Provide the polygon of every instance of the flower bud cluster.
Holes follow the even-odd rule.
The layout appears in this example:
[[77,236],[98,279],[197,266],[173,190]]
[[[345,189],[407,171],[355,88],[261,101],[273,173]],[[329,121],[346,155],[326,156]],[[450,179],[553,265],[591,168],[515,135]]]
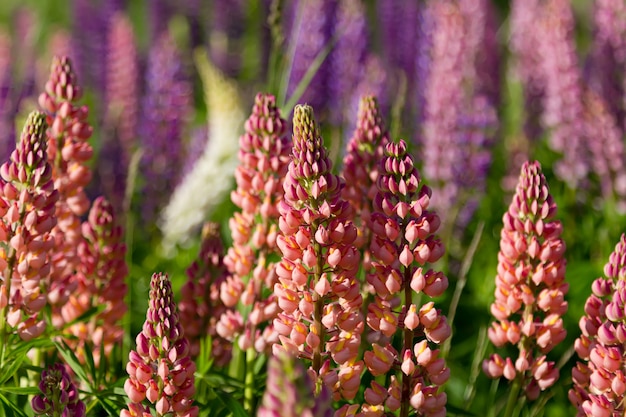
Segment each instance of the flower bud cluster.
[[219,366],[224,366],[228,364],[232,356],[232,343],[218,334],[218,324],[221,316],[233,311],[226,307],[220,297],[220,286],[227,278],[227,271],[223,262],[224,252],[221,234],[217,223],[208,222],[203,226],[201,247],[198,257],[186,271],[188,279],[181,289],[181,300],[179,304],[180,321],[183,326],[185,334],[190,346],[190,356],[197,357],[200,351],[200,342],[203,337],[210,336],[212,343],[211,356]]
[[585,314],[581,319],[579,325],[582,333],[576,340],[574,346],[580,360],[572,370],[573,387],[569,393],[570,402],[577,407],[579,416],[608,416],[623,415],[625,411],[626,376],[624,370],[624,360],[626,336],[626,235],[623,234],[604,269],[605,277],[597,278],[591,285],[592,292],[585,304]]
[[44,114],[33,111],[29,116],[16,149],[12,152],[10,161],[4,163],[0,169],[0,241],[5,242],[0,249],[0,269],[2,276],[0,283],[0,301],[1,317],[11,329],[15,328],[22,339],[29,340],[43,334],[46,325],[40,313],[46,304],[46,294],[49,286],[48,277],[50,273],[49,253],[55,246],[50,233],[56,223],[55,207],[59,194],[55,189],[52,177],[52,168],[47,161],[45,131],[47,127]]
[[[259,352],[265,351],[269,345],[277,342],[277,335],[272,329],[271,323],[278,313],[278,307],[275,295],[266,296],[277,282],[275,258],[281,256],[276,241],[278,233],[279,205],[283,195],[282,182],[287,173],[291,144],[286,135],[286,121],[282,119],[273,96],[259,93],[256,97],[252,112],[245,124],[245,132],[240,138],[240,147],[238,155],[240,163],[235,172],[237,188],[231,195],[232,202],[242,210],[229,219],[233,244],[224,261],[231,275],[221,286],[222,301],[228,307],[234,307],[239,302],[251,312],[242,320],[245,324],[239,331],[239,347],[244,350],[254,347]],[[225,333],[223,337],[233,337]]]
[[157,417],[174,416],[196,417],[199,409],[192,405],[195,392],[194,379],[195,365],[189,355],[189,344],[184,336],[172,292],[171,283],[167,275],[156,273],[152,275],[148,309],[142,332],[136,337],[136,349],[130,352],[126,369],[129,375],[123,388],[131,401],[128,409],[122,411],[121,416],[126,417],[149,414],[148,407],[141,404],[145,400],[154,405]]
[[82,417],[86,416],[86,407],[82,400],[80,400],[78,390],[72,381],[70,376],[66,370],[64,365],[57,363],[42,372],[39,387],[42,394],[35,396],[31,401],[31,407],[36,417],[45,416]]
[[540,392],[554,384],[559,375],[555,363],[547,360],[546,354],[565,338],[566,332],[561,318],[567,310],[568,305],[564,298],[570,286],[564,281],[566,262],[564,257],[565,243],[559,237],[562,231],[562,224],[554,219],[557,209],[538,162],[526,162],[522,167],[517,189],[508,211],[504,214],[496,279],[495,300],[491,307],[491,313],[496,318],[488,332],[489,339],[497,347],[503,347],[510,344],[516,346],[519,352],[518,358],[502,357],[496,353],[483,363],[483,371],[491,378],[504,377],[509,380],[519,379],[528,399],[535,400]]
[[76,289],[76,283],[72,275],[79,262],[77,251],[81,237],[81,224],[80,217],[86,213],[90,204],[83,188],[91,181],[92,174],[87,164],[93,153],[93,149],[87,141],[92,133],[92,127],[87,123],[88,111],[87,106],[79,106],[74,103],[82,97],[82,90],[78,85],[70,60],[66,57],[55,57],[52,63],[50,76],[45,86],[45,90],[39,97],[39,105],[47,115],[49,126],[47,133],[48,139],[48,158],[53,167],[52,172],[55,187],[59,193],[59,200],[56,205],[56,215],[58,222],[53,231],[55,244],[52,255],[51,282],[48,300],[53,306],[53,324],[59,328],[64,322],[59,310],[60,306],[66,303],[70,293]]
[[318,388],[324,383],[333,393],[334,398],[352,399],[358,391],[363,363],[358,358],[364,324],[361,314],[362,298],[356,277],[360,262],[360,255],[354,244],[357,235],[356,226],[349,220],[354,213],[350,204],[341,198],[343,179],[331,173],[331,163],[321,137],[310,105],[297,105],[294,111],[294,127],[292,157],[288,173],[283,184],[285,195],[279,206],[280,215],[279,224],[280,232],[276,242],[283,256],[276,270],[278,281],[274,288],[281,312],[274,321],[274,326],[279,335],[280,343],[273,346],[274,354],[284,350],[291,354],[311,361],[310,372]]
[[354,244],[359,249],[364,251],[365,269],[370,258],[368,249],[371,241],[371,232],[370,217],[373,210],[373,202],[377,192],[376,184],[379,173],[379,161],[383,158],[384,148],[389,141],[388,133],[385,128],[376,97],[370,96],[364,96],[360,98],[356,129],[347,146],[347,152],[343,162],[343,176],[346,182],[346,186],[342,192],[342,196],[354,207],[355,215],[353,221],[358,230],[358,234]]
[[315,388],[313,382],[309,377],[301,363],[283,353],[277,356],[270,357],[268,365],[268,374],[266,388],[261,405],[258,410],[257,417],[272,417],[276,416],[287,417],[329,417],[333,415],[330,396],[328,391],[324,386],[319,396],[315,397],[314,392]]
[[[436,347],[448,338],[451,332],[445,316],[429,301],[420,306],[413,303],[413,295],[422,293],[429,297],[435,297],[443,294],[449,284],[446,276],[426,266],[439,260],[444,253],[443,244],[435,235],[440,225],[440,219],[434,211],[428,209],[432,190],[422,183],[412,158],[407,151],[406,143],[402,140],[398,143],[390,143],[386,145],[377,182],[378,192],[374,200],[374,212],[371,217],[371,226],[373,237],[370,248],[372,256],[372,272],[368,274],[368,281],[375,291],[375,301],[368,306],[367,323],[379,338],[364,355],[365,364],[373,376],[390,375],[389,385],[385,387],[374,380],[366,390],[363,411],[372,416],[383,416],[386,410],[393,412],[401,409],[401,415],[407,415],[409,407],[417,411],[419,415],[438,416],[445,415],[446,394],[438,389],[448,380],[450,372]],[[398,333],[400,342],[395,347],[391,342]]]
[[[75,277],[77,285],[76,291],[70,294],[68,303],[61,307],[61,315],[65,323],[71,322],[92,308],[98,307],[103,309],[85,323],[80,323],[73,326],[68,330],[77,338],[68,340],[71,346],[76,340],[81,348],[93,349],[94,360],[99,363],[100,346],[104,345],[104,352],[108,355],[115,345],[121,342],[124,332],[120,322],[127,310],[124,298],[127,292],[126,278],[128,274],[128,267],[125,260],[126,248],[122,227],[117,224],[113,206],[103,197],[98,197],[94,201],[87,220],[82,225],[83,238],[78,247],[78,254],[81,260]],[[86,342],[94,345],[85,346]],[[82,354],[79,348],[77,353]]]

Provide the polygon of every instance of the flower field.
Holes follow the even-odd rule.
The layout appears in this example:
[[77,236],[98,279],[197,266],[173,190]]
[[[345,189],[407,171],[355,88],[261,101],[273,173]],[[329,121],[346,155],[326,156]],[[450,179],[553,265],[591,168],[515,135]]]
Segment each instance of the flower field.
[[3,0],[0,6],[0,417],[9,416],[234,416],[380,417],[385,416],[624,416],[626,410],[626,4],[620,0],[421,0]]

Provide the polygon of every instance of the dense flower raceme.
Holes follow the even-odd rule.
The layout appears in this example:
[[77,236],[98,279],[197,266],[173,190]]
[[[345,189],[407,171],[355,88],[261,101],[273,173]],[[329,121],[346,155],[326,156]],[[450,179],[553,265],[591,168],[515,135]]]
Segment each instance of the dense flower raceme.
[[[277,282],[276,266],[281,254],[276,242],[278,233],[279,205],[283,198],[282,182],[287,172],[292,145],[286,135],[286,121],[282,118],[272,95],[257,94],[251,115],[245,123],[245,132],[240,138],[239,165],[235,172],[237,187],[231,195],[232,202],[242,210],[229,219],[233,243],[224,261],[231,275],[221,286],[221,299],[227,307],[234,307],[239,302],[250,312],[243,318],[244,328],[231,330],[239,333],[239,347],[245,351],[253,346],[262,353],[268,345],[278,341],[271,327],[266,327],[276,316],[278,309],[275,295],[270,293]],[[231,312],[223,319],[228,322],[232,322]],[[231,338],[233,333],[221,335]]]
[[91,179],[91,171],[87,164],[93,153],[93,149],[87,141],[92,133],[92,127],[87,123],[88,107],[75,104],[82,94],[70,61],[67,57],[55,57],[52,63],[50,76],[44,91],[39,97],[39,104],[48,117],[49,127],[47,131],[48,141],[48,158],[53,167],[52,174],[55,188],[59,193],[59,199],[56,205],[56,216],[59,222],[53,230],[55,244],[51,256],[52,264],[50,289],[48,293],[48,300],[53,306],[53,323],[57,328],[65,322],[58,309],[66,303],[70,293],[76,288],[76,282],[73,276],[79,262],[77,248],[82,238],[80,217],[86,213],[90,204],[84,189]]
[[41,375],[39,387],[42,394],[36,395],[31,401],[31,407],[37,417],[57,416],[70,417],[82,417],[86,416],[86,408],[84,403],[79,397],[79,393],[64,365],[57,363],[44,370]]
[[46,295],[49,284],[50,265],[48,254],[54,247],[54,242],[50,232],[56,223],[55,204],[58,199],[58,193],[54,188],[51,165],[47,162],[45,131],[47,127],[44,114],[33,112],[29,116],[16,149],[12,153],[10,161],[4,163],[0,169],[0,213],[2,217],[0,223],[0,240],[6,243],[0,250],[0,270],[3,274],[0,288],[1,330],[7,333],[6,324],[12,329],[16,329],[22,339],[29,340],[42,334],[46,325],[40,313],[46,303]]
[[112,205],[102,197],[98,197],[93,203],[87,221],[82,224],[83,240],[79,243],[78,252],[81,261],[76,274],[77,290],[70,294],[69,301],[60,309],[65,323],[73,321],[92,308],[100,308],[99,312],[88,320],[71,326],[69,330],[76,338],[69,339],[67,343],[80,349],[76,352],[82,359],[83,349],[92,349],[95,362],[99,363],[100,348],[104,347],[104,352],[107,356],[116,344],[120,343],[123,337],[122,318],[127,310],[124,298],[127,292],[126,278],[128,274],[128,267],[125,260],[126,250],[122,228],[118,225]]
[[280,355],[270,357],[268,365],[268,374],[266,388],[261,405],[258,410],[257,417],[331,417],[333,413],[330,396],[327,388],[323,387],[320,395],[314,396],[315,386],[301,363],[288,355],[281,353]]
[[626,304],[626,235],[623,234],[604,268],[604,277],[597,278],[591,285],[592,294],[588,298],[585,304],[585,315],[581,318],[579,325],[582,333],[575,342],[576,352],[580,360],[572,370],[573,389],[569,391],[569,399],[578,409],[578,416],[610,417],[624,414],[625,410],[626,376],[624,372],[624,359],[626,336],[626,320],[624,315]]
[[357,228],[358,236],[354,243],[356,247],[364,252],[363,260],[367,263],[369,259],[369,251],[371,236],[370,216],[374,210],[373,204],[377,191],[377,180],[379,173],[379,163],[383,156],[385,146],[389,143],[388,133],[384,125],[377,99],[372,96],[365,96],[360,99],[356,128],[347,146],[347,151],[343,161],[343,174],[346,184],[341,196],[351,204],[355,212],[354,223]]
[[569,286],[564,280],[566,262],[564,256],[565,244],[559,237],[562,231],[562,224],[554,219],[557,209],[538,162],[526,162],[522,167],[517,189],[508,211],[504,214],[496,279],[495,300],[491,307],[491,312],[497,321],[493,322],[488,334],[491,341],[496,347],[503,347],[510,344],[516,346],[519,352],[518,358],[502,357],[496,353],[483,363],[483,371],[491,378],[504,377],[519,384],[530,400],[536,399],[542,391],[554,384],[560,375],[554,363],[548,360],[546,354],[565,338],[566,333],[562,318],[568,306],[564,298]]
[[276,269],[279,281],[274,288],[281,311],[273,323],[279,335],[280,343],[273,346],[275,355],[282,351],[305,359],[311,364],[309,371],[315,382],[318,391],[323,383],[333,392],[333,399],[352,399],[358,391],[363,363],[358,358],[364,324],[361,314],[362,297],[356,277],[360,261],[359,253],[354,244],[357,234],[356,228],[350,220],[354,212],[349,203],[341,198],[343,179],[331,173],[331,165],[310,106],[297,105],[294,111],[292,160],[283,185],[285,193],[284,199],[279,205],[280,216],[279,225],[281,233],[276,241],[284,257]]
[[165,203],[170,191],[179,181],[179,167],[184,159],[183,135],[186,122],[191,112],[191,86],[178,50],[174,41],[168,32],[164,32],[151,47],[146,70],[146,91],[142,103],[142,112],[140,117],[139,132],[143,154],[141,164],[142,173],[145,179],[144,191],[141,206],[147,224],[154,220],[158,211]]
[[126,369],[129,375],[124,386],[125,391],[131,402],[126,410],[122,410],[121,417],[150,416],[150,407],[141,404],[146,400],[153,405],[157,417],[174,416],[195,417],[198,413],[198,408],[192,405],[192,398],[195,392],[194,379],[195,365],[189,356],[189,344],[184,336],[172,290],[171,283],[167,275],[156,273],[152,276],[150,285],[149,306],[142,332],[136,337],[136,349],[130,352]]
[[[201,247],[197,258],[187,269],[187,281],[181,289],[181,300],[179,304],[180,319],[190,346],[190,354],[194,359],[200,352],[201,339],[207,336],[211,337],[212,344],[211,355],[219,366],[226,366],[232,357],[232,343],[218,335],[217,331],[219,318],[226,314],[232,315],[233,311],[225,306],[220,297],[220,286],[226,279],[228,272],[223,262],[224,254],[224,249],[218,224],[209,222],[203,226]],[[236,327],[241,327],[238,321]]]
[[411,157],[407,152],[406,143],[402,140],[398,143],[390,143],[386,145],[377,182],[378,192],[374,200],[375,210],[371,217],[372,241],[370,246],[373,270],[368,276],[368,282],[375,290],[375,300],[368,305],[367,323],[377,337],[370,350],[365,351],[364,357],[368,370],[375,376],[388,374],[388,385],[384,386],[374,380],[365,392],[365,402],[362,411],[370,416],[380,416],[400,410],[400,416],[407,416],[415,410],[419,416],[444,416],[447,396],[438,389],[449,379],[449,371],[435,346],[450,337],[450,328],[444,315],[429,301],[420,306],[413,303],[413,294],[424,294],[429,297],[440,296],[448,286],[448,281],[444,274],[427,266],[441,258],[445,248],[435,234],[440,224],[439,216],[429,208],[431,189],[423,184]]

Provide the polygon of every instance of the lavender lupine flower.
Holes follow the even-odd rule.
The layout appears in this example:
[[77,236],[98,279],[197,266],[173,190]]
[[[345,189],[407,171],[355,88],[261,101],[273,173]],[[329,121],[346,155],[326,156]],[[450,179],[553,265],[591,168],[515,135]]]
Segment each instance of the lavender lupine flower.
[[240,302],[249,313],[244,319],[245,325],[239,336],[239,346],[243,351],[253,347],[260,353],[279,340],[271,325],[278,311],[275,295],[267,296],[277,282],[276,268],[277,262],[272,259],[281,256],[276,240],[278,234],[279,206],[283,198],[282,182],[286,175],[291,153],[291,144],[286,135],[286,122],[281,116],[273,96],[260,93],[256,97],[252,112],[245,124],[245,133],[240,137],[239,164],[235,173],[237,188],[231,194],[231,201],[242,210],[235,213],[229,221],[233,243],[224,261],[231,275],[221,286],[222,300],[227,307],[234,307]]
[[148,3],[148,12],[149,16],[150,32],[152,39],[158,39],[167,31],[169,20],[174,13],[174,10],[169,0],[153,0]]
[[328,390],[324,387],[319,395],[315,396],[315,386],[300,362],[283,353],[277,356],[270,357],[268,365],[268,374],[266,388],[261,405],[257,413],[257,417],[333,417],[333,410],[331,404],[331,400]]
[[626,211],[626,156],[622,136],[622,132],[604,100],[591,90],[586,90],[583,98],[584,112],[584,136],[587,140],[591,158],[591,168],[597,179],[603,199],[612,200],[616,203],[618,210],[622,212]]
[[[136,337],[136,350],[131,350],[126,368],[130,378],[125,381],[124,389],[131,402],[127,409],[121,411],[121,417],[127,417],[150,414],[150,408],[154,407],[156,417],[175,416],[196,417],[199,409],[193,405],[193,397],[195,393],[194,379],[195,365],[189,355],[189,343],[184,336],[172,290],[171,283],[167,275],[155,272],[151,279],[148,309],[142,332]],[[146,401],[154,406],[151,407],[142,404]]]
[[329,121],[336,126],[344,125],[349,119],[350,114],[347,108],[351,98],[351,94],[357,86],[361,78],[365,75],[362,71],[367,55],[369,37],[365,6],[361,0],[345,0],[338,3],[334,25],[334,35],[337,40],[328,58],[328,66],[330,73],[335,76],[329,76],[328,85],[330,95],[329,106],[330,114]]
[[80,261],[76,275],[77,287],[69,297],[68,302],[61,307],[61,314],[65,323],[72,322],[90,309],[98,307],[103,309],[86,321],[72,326],[67,331],[76,337],[68,340],[68,344],[74,348],[80,359],[84,359],[84,349],[92,349],[95,362],[99,363],[100,347],[107,356],[116,345],[121,342],[124,334],[121,321],[128,308],[124,301],[127,291],[126,278],[128,274],[128,267],[125,260],[126,248],[122,227],[118,225],[113,206],[104,197],[98,197],[93,203],[86,222],[81,225],[83,238],[78,247]]
[[82,417],[86,416],[86,408],[83,402],[79,397],[79,393],[64,365],[57,363],[42,371],[39,388],[42,394],[36,395],[31,401],[31,407],[36,417],[54,417],[58,416],[69,417]]
[[559,376],[558,367],[545,356],[566,337],[562,317],[567,310],[568,304],[564,299],[569,287],[564,279],[566,262],[564,257],[565,243],[559,237],[562,231],[561,223],[554,219],[557,209],[538,162],[526,162],[522,168],[516,192],[509,207],[503,218],[504,226],[502,230],[496,280],[495,299],[490,311],[496,320],[488,331],[489,338],[496,347],[517,346],[518,357],[502,357],[496,353],[483,362],[483,371],[491,378],[505,377],[508,381],[514,381],[514,387],[522,389],[528,399],[535,400],[543,390],[553,385]]
[[190,357],[195,358],[200,353],[200,339],[210,335],[212,343],[211,356],[220,367],[228,364],[232,356],[232,342],[220,336],[217,331],[219,318],[229,310],[220,299],[220,287],[227,277],[228,272],[223,262],[224,254],[224,249],[218,224],[209,222],[203,226],[201,247],[197,259],[187,269],[187,281],[181,289],[181,300],[179,304],[180,319],[190,346]]
[[60,194],[55,190],[52,175],[52,169],[47,159],[46,148],[46,118],[42,113],[33,112],[29,116],[16,149],[12,153],[10,161],[3,164],[0,170],[0,213],[2,217],[0,224],[0,239],[7,244],[0,249],[0,268],[2,279],[0,286],[0,338],[15,331],[24,340],[30,340],[44,333],[46,324],[40,312],[46,304],[46,295],[48,291],[50,270],[49,253],[55,245],[50,232],[56,224],[55,204]]
[[[292,94],[317,56],[327,47],[332,40],[336,2],[332,0],[300,0],[295,4],[291,27],[291,32],[288,39],[295,44],[288,47],[294,51],[291,72],[289,78],[288,95]],[[329,88],[330,66],[328,56],[321,65],[299,101],[308,103],[318,111],[319,115],[323,118],[329,101]]]
[[369,260],[369,250],[371,238],[371,230],[370,217],[374,209],[374,199],[378,190],[376,185],[380,170],[379,163],[383,156],[385,147],[389,142],[389,136],[384,124],[376,98],[372,96],[365,96],[361,98],[357,120],[357,126],[348,144],[346,155],[343,161],[343,176],[346,182],[346,186],[342,192],[342,197],[351,204],[355,212],[354,223],[357,228],[358,236],[354,243],[358,249],[364,251],[364,264],[367,271]]
[[595,0],[593,16],[594,31],[591,49],[586,66],[586,77],[588,85],[607,102],[608,109],[620,126],[624,129],[624,99],[626,78],[623,74],[626,69],[626,6],[623,1],[615,0]]
[[[439,388],[448,380],[450,372],[436,347],[450,336],[450,328],[444,315],[429,301],[420,306],[413,303],[413,293],[422,293],[429,297],[439,296],[447,289],[448,281],[444,274],[433,270],[430,266],[444,255],[444,246],[435,234],[440,224],[439,216],[429,208],[431,189],[423,183],[403,140],[387,144],[377,180],[378,191],[374,200],[375,210],[370,218],[373,237],[371,243],[372,269],[367,278],[375,293],[374,302],[368,305],[367,324],[380,338],[365,352],[364,359],[368,369],[374,376],[390,375],[388,386],[383,386],[374,380],[365,392],[365,404],[362,411],[382,416],[384,412],[400,410],[400,416],[407,417],[414,409],[419,415],[444,416],[447,397]],[[394,347],[391,341],[397,338],[398,344]],[[400,372],[391,371],[400,365]]]
[[573,189],[585,179],[589,171],[588,151],[583,134],[582,75],[579,69],[574,40],[574,19],[569,0],[550,0],[543,4],[536,29],[540,40],[537,45],[540,67],[540,73],[543,78],[544,92],[542,121],[545,127],[550,130],[549,144],[554,150],[563,154],[563,158],[555,164],[555,174]]
[[354,398],[359,388],[360,375],[364,366],[358,355],[364,325],[361,314],[362,298],[356,275],[359,269],[360,255],[354,244],[357,234],[356,228],[351,221],[353,210],[349,203],[341,198],[343,183],[341,178],[331,173],[331,165],[310,105],[297,105],[294,110],[293,124],[294,128],[292,156],[288,173],[283,183],[285,194],[279,205],[280,214],[278,244],[283,256],[276,270],[279,282],[273,288],[281,311],[273,323],[279,335],[280,343],[273,346],[274,354],[284,351],[307,360],[310,364],[309,372],[315,380],[317,392],[323,383],[332,391],[334,400]]
[[53,306],[53,324],[59,328],[64,322],[59,308],[67,302],[69,294],[77,287],[73,275],[79,262],[77,248],[81,239],[81,216],[85,214],[89,208],[90,204],[84,189],[91,179],[91,171],[87,164],[93,153],[93,149],[87,141],[92,133],[92,127],[87,123],[88,107],[75,104],[82,95],[82,90],[78,83],[70,61],[67,57],[55,57],[52,63],[50,77],[46,84],[44,92],[39,95],[39,106],[46,112],[49,125],[47,132],[48,142],[47,152],[52,168],[55,189],[59,191],[59,199],[56,205],[56,215],[58,222],[53,231],[55,245],[51,255],[50,286],[47,299]]
[[247,7],[245,0],[216,0],[211,3],[211,21],[209,37],[209,45],[210,57],[213,63],[225,74],[230,77],[235,77],[239,74],[242,65],[241,58],[241,35],[245,32],[246,14]]
[[0,29],[0,133],[0,160],[5,161],[9,158],[11,153],[15,146],[14,110],[13,106],[12,85],[11,39],[8,33]]
[[604,277],[597,278],[591,285],[592,294],[588,297],[584,309],[585,313],[579,323],[582,334],[577,338],[574,345],[577,355],[581,359],[572,370],[573,387],[569,392],[570,402],[578,409],[577,416],[609,417],[624,414],[625,410],[626,376],[624,372],[624,343],[626,339],[626,324],[624,314],[626,303],[626,235],[622,235],[604,268]]
[[142,209],[147,225],[155,218],[157,211],[163,206],[169,193],[180,179],[178,175],[180,164],[183,160],[183,133],[186,121],[190,113],[191,87],[184,71],[180,55],[170,35],[166,31],[151,48],[148,60],[146,92],[142,105],[142,112],[140,120],[139,133],[143,151],[141,169],[146,181],[142,202]]
[[345,118],[345,126],[346,132],[353,132],[357,128],[358,110],[360,106],[360,101],[363,96],[373,96],[377,98],[378,105],[382,114],[388,114],[390,109],[390,92],[387,87],[389,78],[389,75],[380,57],[374,54],[368,54],[359,70],[360,74],[358,78],[358,83],[353,90],[344,110]]

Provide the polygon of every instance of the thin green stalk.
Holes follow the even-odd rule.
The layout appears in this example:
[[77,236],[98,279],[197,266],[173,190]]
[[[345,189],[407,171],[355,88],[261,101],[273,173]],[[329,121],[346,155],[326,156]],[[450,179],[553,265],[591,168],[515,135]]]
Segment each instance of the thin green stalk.
[[[324,304],[324,297],[319,296],[317,293],[314,293],[314,313],[313,318],[314,322],[314,326],[317,330],[320,342],[317,347],[314,348],[312,366],[316,374],[319,374],[319,371],[322,365],[322,361],[321,352],[324,346],[325,332],[325,328],[322,323]],[[316,254],[318,256],[313,279],[316,284],[322,277],[324,263],[324,259],[322,255],[322,249],[321,245],[316,240],[314,244]],[[316,230],[320,225],[314,224],[311,230]]]
[[[403,372],[402,373],[401,411],[399,417],[408,417],[409,413],[409,404],[411,393],[411,377]],[[411,268],[407,267],[404,271],[404,305],[406,310],[412,303],[412,289],[409,284],[411,280],[412,274]],[[403,334],[403,350],[399,353],[400,357],[401,362],[403,359],[404,352],[413,348],[413,330],[404,327]]]
[[518,402],[520,390],[521,390],[523,374],[518,374],[515,378],[511,386],[505,410],[503,417],[512,417],[515,415],[514,412],[516,405]]
[[474,398],[476,390],[476,382],[481,372],[481,366],[483,358],[484,358],[488,343],[487,331],[487,327],[483,325],[479,330],[478,335],[476,349],[472,362],[468,384],[464,392],[464,409],[469,411]]
[[254,364],[256,360],[256,352],[254,348],[249,348],[246,352],[246,371],[244,385],[244,409],[248,411],[251,415],[254,411],[255,406],[254,389]]

